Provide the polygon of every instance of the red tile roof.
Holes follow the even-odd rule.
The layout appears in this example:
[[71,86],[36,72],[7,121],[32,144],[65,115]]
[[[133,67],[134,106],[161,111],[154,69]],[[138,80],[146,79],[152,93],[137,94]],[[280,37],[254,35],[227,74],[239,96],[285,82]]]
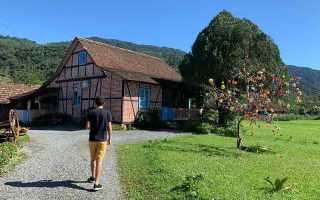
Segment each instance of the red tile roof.
[[182,76],[171,67],[162,59],[151,56],[133,51],[117,47],[103,43],[87,39],[80,38],[76,38],[84,47],[97,65],[100,67],[112,72],[127,80],[133,80],[145,82],[158,82],[155,80],[166,80],[178,82],[182,81]]
[[0,104],[8,104],[10,103],[10,99],[15,99],[29,94],[38,89],[40,87],[37,85],[28,85],[22,84],[4,83],[0,83]]

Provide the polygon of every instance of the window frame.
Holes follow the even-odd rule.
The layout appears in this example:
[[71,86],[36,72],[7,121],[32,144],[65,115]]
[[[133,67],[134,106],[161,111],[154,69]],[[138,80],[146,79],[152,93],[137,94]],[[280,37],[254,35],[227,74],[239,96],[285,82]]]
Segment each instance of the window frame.
[[[150,90],[150,88],[140,87],[139,90],[139,98],[138,102],[139,106],[138,105],[139,109],[150,109],[151,88]],[[145,95],[148,94],[147,96]]]
[[81,84],[79,83],[74,83],[73,86],[73,106],[78,107],[81,105],[82,97],[82,93]]
[[79,66],[83,66],[87,64],[87,53],[84,49],[84,51],[80,51],[78,55],[78,62]]

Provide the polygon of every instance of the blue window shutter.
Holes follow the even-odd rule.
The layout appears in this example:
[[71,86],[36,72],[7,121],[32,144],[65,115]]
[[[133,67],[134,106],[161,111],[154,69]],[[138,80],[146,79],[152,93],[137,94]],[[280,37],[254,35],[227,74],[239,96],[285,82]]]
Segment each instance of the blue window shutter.
[[146,92],[145,97],[146,95],[145,103],[146,101],[146,106],[144,107],[149,108],[150,106],[150,89],[146,89],[145,92]]
[[140,88],[139,91],[139,108],[143,108],[143,101],[144,93],[143,88]]
[[87,54],[86,56],[86,51],[81,51],[80,53],[79,51],[78,60],[78,64],[81,65],[85,65],[87,61],[86,62]]
[[73,105],[77,105],[77,95],[78,97],[76,90],[74,93],[74,97],[73,101],[74,99]]
[[148,88],[140,88],[139,91],[139,108],[150,108],[150,89]]

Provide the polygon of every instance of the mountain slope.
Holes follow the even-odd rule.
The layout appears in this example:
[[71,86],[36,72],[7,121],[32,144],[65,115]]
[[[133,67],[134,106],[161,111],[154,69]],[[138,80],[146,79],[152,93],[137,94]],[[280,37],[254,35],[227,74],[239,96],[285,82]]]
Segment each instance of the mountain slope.
[[[70,44],[70,41],[65,42],[51,43],[41,45],[29,40],[5,36],[0,36],[0,81],[5,82],[10,82],[36,84],[40,84],[51,76],[59,65],[66,51]],[[140,45],[130,42],[111,39],[107,39],[96,37],[91,37],[91,39],[127,49],[147,54],[164,59],[171,66],[176,69],[185,54],[186,53],[180,50],[166,47],[160,47],[149,45]],[[302,79],[301,87],[305,94],[309,96],[320,96],[320,71],[304,67],[299,67],[291,65],[288,65],[289,75],[294,76],[300,76]]]
[[297,76],[301,77],[301,88],[304,93],[308,96],[320,96],[320,70],[317,70],[305,67],[301,67],[290,65],[288,65],[288,72],[290,76],[292,76],[297,77]]
[[[51,76],[59,65],[71,42],[69,41],[65,42],[51,43],[41,45],[29,40],[5,36],[0,36],[0,81],[5,82],[12,82],[34,84],[40,84]],[[107,39],[96,37],[91,37],[91,39],[112,45],[158,57],[164,60],[171,66],[176,69],[182,59],[185,52],[179,50],[166,47],[160,47],[149,45],[139,45],[134,43],[111,39]]]

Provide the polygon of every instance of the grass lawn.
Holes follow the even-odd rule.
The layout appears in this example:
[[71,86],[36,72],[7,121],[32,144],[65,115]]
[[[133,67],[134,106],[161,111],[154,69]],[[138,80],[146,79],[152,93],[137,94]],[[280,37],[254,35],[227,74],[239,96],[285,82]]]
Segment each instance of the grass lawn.
[[[244,126],[244,143],[248,145],[260,145],[269,147],[271,152],[261,154],[239,151],[235,149],[236,138],[223,137],[212,134],[208,135],[190,135],[176,138],[129,144],[120,146],[117,151],[122,182],[127,194],[130,199],[184,199],[185,195],[171,190],[182,185],[186,175],[193,175],[202,174],[204,178],[199,184],[199,196],[203,199],[247,200],[254,199],[300,199],[320,199],[320,120],[302,121],[279,122],[280,132],[274,136],[270,128],[257,128],[253,136]],[[288,181],[284,184],[293,191],[286,191],[270,192],[270,186],[263,178],[269,177],[273,180],[288,177]]]
[[8,142],[0,143],[0,176],[1,176],[6,173],[13,169],[15,165],[19,164],[25,157],[26,157],[27,153],[22,147],[24,146],[22,144],[30,141],[30,139],[29,135],[23,135],[25,136],[21,136],[14,142]]

